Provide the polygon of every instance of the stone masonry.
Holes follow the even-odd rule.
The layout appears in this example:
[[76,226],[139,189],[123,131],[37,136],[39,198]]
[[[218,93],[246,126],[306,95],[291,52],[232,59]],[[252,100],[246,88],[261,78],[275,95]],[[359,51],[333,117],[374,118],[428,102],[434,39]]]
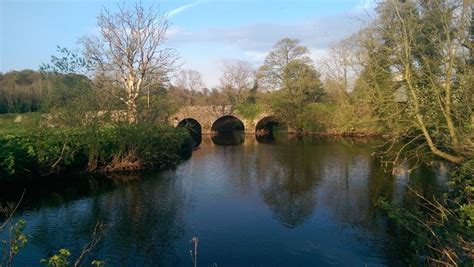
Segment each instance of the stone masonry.
[[181,108],[178,112],[171,116],[171,123],[175,128],[182,120],[191,118],[197,120],[201,126],[203,134],[210,134],[213,123],[220,118],[224,116],[232,116],[240,120],[244,124],[245,132],[248,133],[255,133],[255,127],[260,120],[266,117],[271,116],[271,114],[267,112],[263,112],[257,115],[255,119],[249,119],[245,118],[239,114],[235,111],[233,106],[229,105],[219,105],[215,106],[189,106]]

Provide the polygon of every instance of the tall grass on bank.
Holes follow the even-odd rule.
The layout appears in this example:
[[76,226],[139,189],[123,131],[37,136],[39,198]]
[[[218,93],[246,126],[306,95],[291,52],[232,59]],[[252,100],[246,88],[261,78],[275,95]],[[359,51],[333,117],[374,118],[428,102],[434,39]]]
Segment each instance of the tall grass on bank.
[[8,178],[20,176],[42,176],[55,173],[75,171],[82,172],[120,171],[127,170],[135,170],[147,168],[167,168],[176,165],[180,160],[184,151],[190,149],[190,136],[185,130],[172,128],[167,125],[153,125],[139,124],[135,125],[119,124],[84,128],[45,128],[32,131],[8,131],[0,132],[0,178]]

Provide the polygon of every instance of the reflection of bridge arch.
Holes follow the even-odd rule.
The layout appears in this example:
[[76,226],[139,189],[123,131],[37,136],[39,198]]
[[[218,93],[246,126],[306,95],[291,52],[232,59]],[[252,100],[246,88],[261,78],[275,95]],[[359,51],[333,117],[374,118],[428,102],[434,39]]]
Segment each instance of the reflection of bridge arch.
[[180,110],[171,116],[170,122],[173,126],[177,127],[179,123],[183,120],[188,119],[194,119],[201,125],[203,134],[211,134],[213,125],[219,118],[227,116],[231,116],[239,119],[242,123],[246,133],[255,133],[255,127],[260,120],[266,117],[271,116],[271,114],[267,112],[263,112],[259,114],[253,118],[246,118],[240,114],[235,110],[233,106],[229,105],[219,106],[189,106],[181,108]]
[[193,140],[193,147],[195,147],[199,146],[202,141],[202,127],[200,123],[196,120],[192,118],[187,118],[182,120],[178,123],[177,127],[182,127],[187,129],[191,136]]

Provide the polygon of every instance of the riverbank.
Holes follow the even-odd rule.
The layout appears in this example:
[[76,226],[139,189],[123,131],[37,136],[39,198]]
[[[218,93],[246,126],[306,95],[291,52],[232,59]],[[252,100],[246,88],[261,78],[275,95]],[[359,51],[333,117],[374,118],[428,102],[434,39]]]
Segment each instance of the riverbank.
[[4,129],[0,133],[0,179],[12,179],[24,176],[45,176],[59,173],[78,172],[82,173],[91,172],[104,172],[133,171],[151,168],[163,169],[175,166],[190,149],[190,135],[183,129],[176,129],[166,125],[158,125],[138,124],[134,125],[122,124],[74,128],[30,128],[9,130]]
[[388,136],[387,134],[377,133],[379,132],[359,131],[344,132],[334,131],[303,131],[301,132],[289,132],[289,134],[300,135],[310,136],[331,137],[350,137],[361,138],[368,137],[387,138]]

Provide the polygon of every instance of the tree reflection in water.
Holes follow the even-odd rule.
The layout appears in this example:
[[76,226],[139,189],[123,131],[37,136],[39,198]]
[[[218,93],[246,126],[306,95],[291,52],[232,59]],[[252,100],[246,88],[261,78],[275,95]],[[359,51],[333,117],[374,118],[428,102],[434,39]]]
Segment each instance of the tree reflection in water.
[[56,253],[61,248],[68,248],[75,255],[81,251],[84,245],[89,242],[90,235],[97,221],[106,224],[105,236],[99,243],[95,250],[93,255],[109,255],[106,262],[115,262],[125,266],[138,265],[177,265],[179,260],[175,252],[175,240],[181,237],[183,232],[183,199],[181,185],[174,179],[168,179],[164,177],[149,179],[142,177],[138,180],[132,179],[133,175],[126,175],[124,180],[117,176],[112,180],[95,179],[91,178],[89,193],[101,192],[88,198],[60,206],[42,207],[40,215],[34,218],[27,218],[27,227],[35,229],[29,242],[43,251],[29,251],[30,246],[26,248],[24,252],[30,254],[30,260],[34,261]]
[[289,142],[277,147],[273,153],[259,153],[257,159],[257,178],[261,194],[264,200],[269,206],[278,220],[287,227],[292,228],[296,227],[301,224],[311,216],[316,205],[314,189],[319,179],[319,166],[318,162],[304,154],[299,152],[304,144],[295,143]]
[[[272,144],[258,142],[253,136],[242,137],[233,133],[230,138],[239,146],[220,146],[215,144],[216,136],[204,136],[200,148],[194,151],[192,157],[175,170],[138,175],[115,176],[106,178],[88,177],[61,177],[49,181],[41,179],[28,185],[24,204],[17,215],[27,221],[27,233],[31,236],[29,244],[18,258],[17,263],[22,266],[38,265],[38,259],[45,258],[61,248],[68,248],[76,255],[88,241],[98,219],[108,227],[105,237],[96,248],[92,257],[105,260],[110,266],[129,265],[190,266],[189,241],[194,235],[200,239],[199,262],[205,266],[213,264],[243,266],[292,266],[296,263],[307,266],[331,265],[400,265],[399,249],[403,244],[398,243],[396,226],[387,222],[375,205],[381,196],[407,206],[417,205],[416,200],[406,187],[410,185],[426,196],[431,196],[442,190],[441,174],[423,167],[411,173],[401,172],[395,175],[383,171],[378,160],[371,155],[378,141],[368,139],[291,137],[279,138]],[[0,202],[9,198],[15,201],[19,194],[10,186],[6,189],[0,185]],[[21,194],[23,187],[19,186],[17,191]]]
[[[377,222],[381,214],[377,212],[376,203],[382,197],[389,199],[394,199],[394,186],[401,186],[406,191],[406,185],[397,185],[390,173],[386,173],[380,166],[380,161],[372,156],[373,148],[368,140],[360,139],[344,139],[340,138],[328,139],[314,139],[295,136],[286,140],[282,139],[278,146],[257,150],[257,179],[262,198],[272,211],[276,219],[285,227],[294,228],[305,223],[312,216],[317,206],[330,213],[333,218],[340,222],[361,226]],[[438,192],[438,187],[431,192]],[[407,196],[405,191],[402,196]]]

